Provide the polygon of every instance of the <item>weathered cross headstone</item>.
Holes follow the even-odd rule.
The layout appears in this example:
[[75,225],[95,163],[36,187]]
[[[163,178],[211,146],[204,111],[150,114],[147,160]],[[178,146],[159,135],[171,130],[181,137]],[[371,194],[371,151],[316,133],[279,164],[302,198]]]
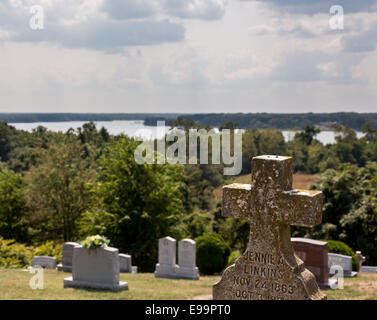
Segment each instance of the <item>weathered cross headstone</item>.
[[54,269],[56,269],[56,259],[55,257],[43,256],[35,256],[32,261],[32,266],[34,267],[39,266],[43,268]]
[[118,249],[109,247],[103,247],[90,249],[82,247],[80,244],[74,247],[73,253],[72,276],[64,279],[64,287],[83,288],[104,289],[116,291],[124,290],[128,289],[128,282],[120,282],[119,251]]
[[159,241],[158,260],[158,264],[156,264],[155,277],[166,278],[177,278],[176,270],[178,267],[176,263],[176,240],[171,237],[160,238]]
[[334,266],[339,266],[343,269],[343,273],[344,277],[353,277],[357,276],[357,272],[353,271],[352,270],[352,257],[350,256],[343,255],[339,254],[329,253],[328,256],[328,263],[329,275],[331,276],[336,274],[331,271],[331,267]]
[[180,277],[189,279],[193,279],[195,280],[199,279],[199,271],[196,265],[196,242],[191,239],[184,239],[178,242],[178,262],[179,268],[177,269],[177,273]]
[[329,288],[332,281],[329,281],[328,256],[328,243],[324,241],[320,241],[312,239],[306,238],[291,238],[292,245],[297,257],[298,257],[304,262],[307,269],[313,273],[320,288]]
[[315,191],[293,190],[292,186],[293,170],[291,157],[271,156],[262,156],[253,158],[252,169],[252,185],[233,184],[223,188],[223,205],[222,212],[223,216],[250,220],[250,237],[247,249],[235,264],[225,270],[219,283],[215,284],[213,288],[213,299],[243,299],[247,300],[262,299],[326,299],[325,295],[321,292],[312,273],[305,268],[303,261],[295,256],[290,240],[290,231],[291,225],[311,227],[321,223],[323,197],[321,192]]
[[60,264],[57,266],[57,270],[59,271],[72,272],[72,264],[73,252],[73,248],[80,244],[73,242],[66,242],[65,244],[64,242],[62,253],[62,264]]
[[366,260],[365,256],[362,255],[361,251],[356,251],[356,255],[358,262],[358,272],[360,272],[362,265],[365,261]]

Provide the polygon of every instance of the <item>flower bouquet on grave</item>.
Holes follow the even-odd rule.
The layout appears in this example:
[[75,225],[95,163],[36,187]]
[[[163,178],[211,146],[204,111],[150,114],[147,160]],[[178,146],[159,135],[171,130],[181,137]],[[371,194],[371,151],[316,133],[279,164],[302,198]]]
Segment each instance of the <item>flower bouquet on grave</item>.
[[81,244],[84,248],[92,249],[93,248],[107,247],[110,241],[106,238],[102,236],[98,235],[94,235],[96,236],[90,236],[85,239]]

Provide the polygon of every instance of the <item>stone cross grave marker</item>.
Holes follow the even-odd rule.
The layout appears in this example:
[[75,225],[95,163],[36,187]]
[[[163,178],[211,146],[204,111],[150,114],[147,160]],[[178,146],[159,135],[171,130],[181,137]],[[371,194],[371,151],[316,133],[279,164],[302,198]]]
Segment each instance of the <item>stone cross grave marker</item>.
[[213,288],[213,299],[218,300],[226,299],[247,300],[263,299],[267,300],[278,299],[326,299],[326,295],[321,292],[312,273],[306,269],[302,260],[295,256],[290,240],[291,236],[290,225],[309,227],[315,226],[321,222],[322,214],[323,194],[317,191],[296,190],[292,189],[293,170],[292,157],[272,156],[261,156],[253,158],[252,169],[252,185],[234,184],[223,187],[223,198],[222,215],[228,217],[246,219],[250,221],[250,236],[248,246],[245,252],[234,264],[225,270],[220,281]]
[[191,239],[184,239],[178,242],[178,261],[179,267],[176,272],[183,278],[192,279],[196,280],[199,279],[199,271],[196,265],[196,242]]

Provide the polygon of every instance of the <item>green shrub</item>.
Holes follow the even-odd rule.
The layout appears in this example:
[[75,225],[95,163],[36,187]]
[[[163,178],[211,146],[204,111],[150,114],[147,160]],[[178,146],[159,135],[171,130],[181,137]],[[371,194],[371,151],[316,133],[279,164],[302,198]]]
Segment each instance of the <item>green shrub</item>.
[[22,244],[17,243],[13,240],[5,240],[0,237],[0,267],[11,268],[21,268],[26,266],[31,265],[33,255],[32,250],[28,247]]
[[23,268],[31,265],[34,256],[53,256],[57,258],[57,263],[61,262],[62,254],[62,244],[55,243],[51,241],[49,241],[37,247],[30,247],[23,244],[18,243],[13,240],[6,240],[0,237],[0,267],[7,268]]
[[52,241],[48,241],[43,244],[35,248],[33,248],[33,256],[47,256],[56,257],[57,261],[57,263],[61,263],[62,257],[62,252],[63,244],[54,242]]
[[236,250],[238,251],[233,251],[230,255],[228,259],[227,267],[228,267],[234,264],[236,260],[242,256],[240,252],[240,251]]
[[358,261],[356,256],[352,249],[346,244],[340,241],[330,240],[322,240],[328,242],[328,251],[329,253],[333,253],[350,256],[352,257],[352,269],[355,271],[359,270],[358,269]]
[[227,265],[229,256],[231,251],[229,246],[225,242],[221,235],[214,233],[209,233],[196,238],[197,246],[197,262],[200,272],[206,275],[209,275],[221,272]]

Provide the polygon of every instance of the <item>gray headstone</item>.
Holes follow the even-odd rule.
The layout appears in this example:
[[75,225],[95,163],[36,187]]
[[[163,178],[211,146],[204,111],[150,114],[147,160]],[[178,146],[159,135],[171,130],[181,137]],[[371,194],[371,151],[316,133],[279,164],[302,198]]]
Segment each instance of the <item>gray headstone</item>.
[[123,254],[119,254],[119,260],[120,268],[120,272],[128,273],[132,273],[132,259],[131,255]]
[[128,289],[128,283],[119,281],[120,277],[119,276],[120,269],[119,262],[119,250],[115,248],[103,247],[92,249],[84,248],[80,245],[74,247],[73,253],[72,276],[64,279],[64,287],[82,288],[105,289],[116,291]]
[[189,239],[184,239],[179,241],[178,248],[178,263],[179,267],[176,272],[183,278],[192,279],[199,279],[199,272],[196,266],[196,241]]
[[377,266],[362,266],[360,272],[365,273],[376,273],[377,271]]
[[36,256],[33,258],[32,265],[34,267],[35,267],[39,266],[43,268],[54,269],[56,269],[56,259],[55,257],[43,256]]
[[73,242],[66,242],[65,244],[64,242],[62,253],[62,264],[59,264],[57,267],[58,271],[72,272],[73,249],[73,248],[78,245],[80,244]]
[[156,264],[155,277],[166,278],[177,278],[176,270],[178,267],[176,263],[176,240],[171,237],[167,237],[159,239],[159,247],[158,258],[159,256],[158,264]]
[[341,255],[339,254],[329,253],[328,256],[328,261],[329,275],[334,275],[333,271],[332,273],[331,271],[331,267],[335,265],[335,266],[339,266],[342,267],[343,271],[343,275],[346,277],[353,277],[357,275],[357,272],[353,272],[352,269],[352,257],[350,256]]

